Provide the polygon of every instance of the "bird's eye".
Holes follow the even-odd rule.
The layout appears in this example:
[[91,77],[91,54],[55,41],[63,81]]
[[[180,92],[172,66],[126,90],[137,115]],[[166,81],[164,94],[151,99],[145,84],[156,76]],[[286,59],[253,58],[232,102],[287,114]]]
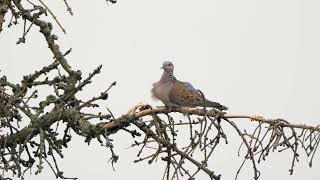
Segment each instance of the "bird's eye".
[[168,64],[168,66],[172,66],[172,64]]

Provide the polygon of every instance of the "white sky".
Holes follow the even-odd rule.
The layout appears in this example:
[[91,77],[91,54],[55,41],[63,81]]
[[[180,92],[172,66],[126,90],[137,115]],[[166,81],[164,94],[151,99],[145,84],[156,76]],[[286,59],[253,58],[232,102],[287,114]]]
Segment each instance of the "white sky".
[[[118,0],[117,4],[108,6],[104,0],[89,1],[70,1],[75,16],[68,15],[62,1],[51,3],[52,10],[55,12],[67,31],[67,35],[63,34],[55,23],[54,32],[59,35],[59,43],[62,50],[73,49],[71,54],[67,56],[70,64],[88,74],[98,65],[103,64],[103,70],[90,87],[82,93],[84,98],[88,98],[101,92],[115,80],[119,83],[111,91],[109,100],[102,106],[107,106],[118,116],[127,111],[129,107],[141,101],[155,105],[161,105],[161,103],[152,101],[150,97],[151,84],[159,79],[161,74],[160,66],[163,60],[171,60],[175,65],[175,74],[179,80],[191,82],[195,87],[201,89],[209,99],[221,102],[229,107],[231,113],[258,114],[263,116],[284,118],[293,123],[319,124],[319,97],[320,87],[319,83],[320,33],[320,0],[270,0],[266,1],[246,0],[205,0],[199,1],[183,0],[165,1],[143,0]],[[133,163],[136,157],[137,149],[126,149],[133,141],[130,135],[122,132],[112,137],[120,158],[116,166],[116,172],[112,171],[111,165],[106,162],[110,156],[109,151],[97,144],[86,145],[83,138],[74,137],[69,148],[64,150],[65,158],[60,161],[65,176],[75,176],[83,180],[94,179],[161,179],[164,169],[164,163],[149,165],[145,162],[138,164]],[[52,56],[42,36],[34,29],[27,37],[26,44],[20,45],[15,44],[22,33],[22,25],[3,30],[0,37],[1,58],[0,63],[1,75],[6,74],[10,80],[17,82],[25,75],[36,70],[52,61]],[[300,163],[296,165],[294,175],[290,176],[288,171],[290,167],[292,154],[287,153],[275,153],[259,166],[262,173],[261,180],[276,179],[320,179],[320,174],[316,171],[320,168],[319,153],[317,151],[313,168],[308,168],[308,161],[303,154],[300,159]],[[230,144],[222,146],[217,156],[213,156],[210,162],[215,172],[222,173],[223,180],[233,179],[243,159],[236,157],[236,150],[240,142],[239,138],[229,138]],[[27,179],[55,179],[48,167],[40,176],[28,176]],[[246,180],[254,177],[249,165],[242,173],[240,179]]]

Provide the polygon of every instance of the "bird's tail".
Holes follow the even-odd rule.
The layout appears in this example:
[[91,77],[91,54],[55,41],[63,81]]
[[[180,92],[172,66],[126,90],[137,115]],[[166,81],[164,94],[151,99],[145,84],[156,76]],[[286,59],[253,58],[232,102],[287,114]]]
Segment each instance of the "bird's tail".
[[207,107],[211,107],[221,110],[227,110],[228,108],[226,106],[222,105],[219,103],[208,100],[206,100],[206,105]]

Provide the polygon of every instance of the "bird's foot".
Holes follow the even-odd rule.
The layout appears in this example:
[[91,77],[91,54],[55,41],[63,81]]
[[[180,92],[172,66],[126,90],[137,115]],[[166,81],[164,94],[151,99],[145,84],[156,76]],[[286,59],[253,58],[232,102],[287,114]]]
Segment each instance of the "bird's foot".
[[167,111],[168,113],[172,111],[173,107],[171,106],[166,106]]

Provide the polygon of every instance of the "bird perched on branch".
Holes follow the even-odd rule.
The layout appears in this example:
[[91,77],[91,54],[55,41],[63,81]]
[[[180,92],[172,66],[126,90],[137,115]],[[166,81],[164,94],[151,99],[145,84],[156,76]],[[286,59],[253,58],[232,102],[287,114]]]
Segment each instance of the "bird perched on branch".
[[160,80],[157,82],[153,83],[153,87],[151,91],[154,98],[161,100],[167,107],[192,107],[201,106],[212,107],[221,110],[227,110],[227,107],[220,104],[221,103],[214,102],[204,98],[202,94],[197,90],[188,82],[182,82],[176,79],[173,73],[174,69],[173,63],[169,61],[165,61],[160,69],[163,69],[163,73]]

